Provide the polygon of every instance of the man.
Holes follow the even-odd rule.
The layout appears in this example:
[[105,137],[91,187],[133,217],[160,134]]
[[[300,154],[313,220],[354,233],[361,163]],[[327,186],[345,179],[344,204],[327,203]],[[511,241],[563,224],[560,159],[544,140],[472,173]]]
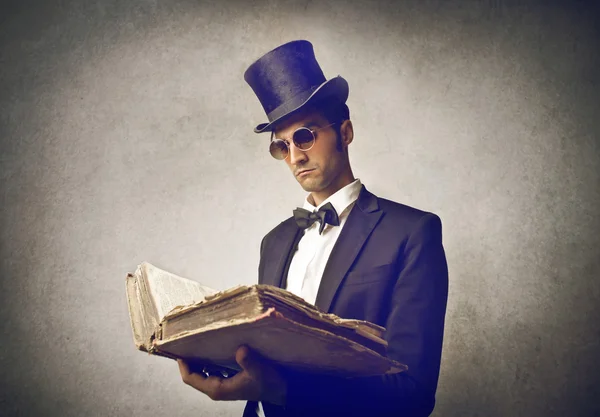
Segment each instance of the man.
[[377,197],[368,191],[354,176],[349,163],[348,150],[354,136],[347,105],[348,84],[341,76],[326,80],[315,58],[312,45],[306,41],[295,41],[283,45],[266,54],[248,68],[244,77],[261,102],[269,121],[256,126],[255,133],[271,132],[270,152],[272,156],[285,162],[303,189],[309,193],[303,208],[294,210],[294,215],[281,223],[263,238],[260,248],[259,283],[286,288],[325,311],[341,317],[366,320],[386,327],[389,357],[408,365],[408,371],[399,374],[358,378],[345,378],[294,372],[279,368],[242,345],[235,354],[242,371],[231,378],[204,377],[191,371],[185,363],[178,361],[184,382],[205,393],[215,400],[249,400],[243,416],[330,416],[335,415],[385,416],[428,416],[433,410],[439,373],[448,286],[448,271],[442,242],[441,221],[437,215]]

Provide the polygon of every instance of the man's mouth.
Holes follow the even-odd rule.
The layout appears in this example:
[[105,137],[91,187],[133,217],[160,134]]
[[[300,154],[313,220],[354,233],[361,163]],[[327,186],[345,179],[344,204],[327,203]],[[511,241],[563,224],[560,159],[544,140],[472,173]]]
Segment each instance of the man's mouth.
[[304,169],[299,171],[298,171],[296,175],[298,177],[300,177],[307,174],[308,173],[314,170],[315,169]]

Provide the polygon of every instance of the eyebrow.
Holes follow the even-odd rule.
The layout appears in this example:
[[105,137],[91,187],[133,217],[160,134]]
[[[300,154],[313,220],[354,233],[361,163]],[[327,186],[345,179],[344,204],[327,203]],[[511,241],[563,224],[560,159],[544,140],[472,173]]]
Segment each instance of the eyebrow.
[[[317,121],[313,120],[308,120],[310,121],[305,122],[301,127],[307,128],[314,127],[320,128],[321,126]],[[275,139],[279,139],[284,140],[284,139],[277,137],[273,131],[271,133],[271,142],[275,137]]]
[[309,120],[307,123],[303,124],[302,128],[303,127],[321,127],[319,123],[313,120]]

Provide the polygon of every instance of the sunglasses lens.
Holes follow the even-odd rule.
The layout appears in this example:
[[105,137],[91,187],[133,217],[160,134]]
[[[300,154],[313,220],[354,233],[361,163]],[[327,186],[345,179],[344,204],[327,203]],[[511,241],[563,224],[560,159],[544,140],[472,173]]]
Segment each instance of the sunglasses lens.
[[270,153],[275,159],[282,160],[286,158],[288,153],[288,148],[286,144],[283,140],[279,139],[275,139],[271,141],[269,149]]
[[294,143],[298,148],[302,150],[306,150],[310,148],[313,144],[315,139],[312,131],[307,128],[300,128],[295,131],[293,135],[293,139]]

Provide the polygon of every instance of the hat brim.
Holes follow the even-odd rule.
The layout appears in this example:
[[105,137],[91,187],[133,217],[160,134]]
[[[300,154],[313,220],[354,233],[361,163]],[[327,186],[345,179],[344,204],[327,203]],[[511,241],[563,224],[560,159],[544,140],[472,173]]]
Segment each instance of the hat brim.
[[314,102],[328,98],[333,98],[337,100],[341,103],[345,103],[349,94],[349,89],[347,81],[340,76],[338,76],[326,81],[316,88],[314,92],[303,102],[288,112],[270,122],[258,124],[254,130],[255,133],[260,133],[272,131],[274,127],[274,125],[293,114],[299,111],[312,102]]

